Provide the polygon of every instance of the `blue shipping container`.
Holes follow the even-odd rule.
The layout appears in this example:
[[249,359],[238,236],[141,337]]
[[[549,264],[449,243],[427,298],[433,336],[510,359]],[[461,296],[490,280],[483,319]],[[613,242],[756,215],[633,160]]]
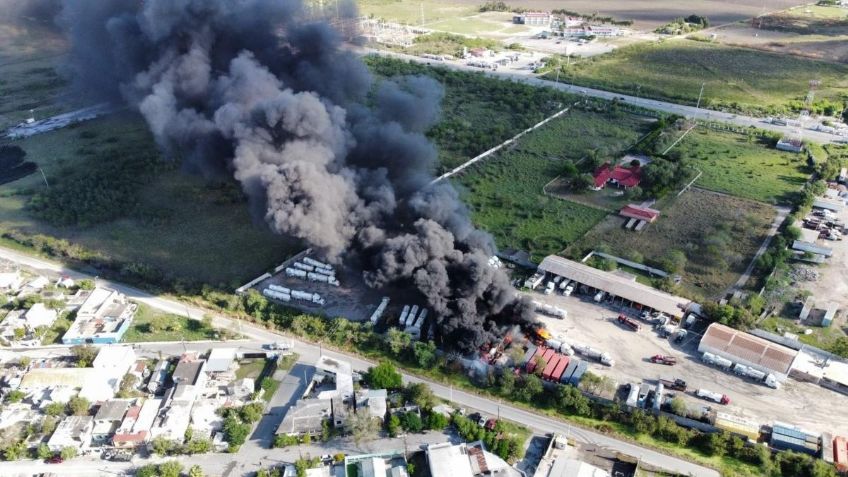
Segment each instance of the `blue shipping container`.
[[576,386],[580,381],[580,380],[587,370],[588,368],[588,363],[585,361],[581,361],[578,366],[569,380],[569,383]]
[[569,379],[574,372],[582,361],[576,358],[572,358],[561,376],[560,381],[565,384],[569,383]]

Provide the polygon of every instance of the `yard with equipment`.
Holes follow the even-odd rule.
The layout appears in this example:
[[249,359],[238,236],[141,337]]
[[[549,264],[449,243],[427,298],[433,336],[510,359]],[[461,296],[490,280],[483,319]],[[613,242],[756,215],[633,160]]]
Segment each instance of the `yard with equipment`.
[[834,103],[841,105],[843,91],[848,85],[848,65],[833,63],[690,40],[680,39],[647,44],[638,44],[620,48],[609,54],[571,63],[571,71],[564,72],[568,80],[580,85],[693,105],[697,103],[701,85],[705,84],[701,106],[755,114],[778,114],[801,109],[812,79],[821,82],[816,94],[813,110],[823,109],[827,104]]
[[772,207],[761,203],[694,188],[682,195],[662,210],[660,219],[640,233],[624,229],[624,218],[612,214],[569,248],[566,253],[573,258],[581,258],[589,250],[609,251],[615,255],[656,266],[668,272],[681,274],[680,292],[687,296],[711,298],[722,294],[745,270],[769,229],[776,212]]
[[696,181],[696,186],[729,194],[772,204],[786,204],[793,200],[793,196],[799,191],[810,174],[803,155],[775,150],[771,141],[757,137],[696,127],[674,147],[673,153],[685,160],[704,174]]
[[462,188],[464,201],[469,205],[475,222],[494,235],[499,246],[527,250],[535,260],[540,260],[546,255],[558,252],[580,237],[606,215],[606,211],[549,196],[543,192],[544,186],[563,172],[566,164],[579,162],[588,155],[615,156],[635,142],[650,126],[654,119],[621,112],[598,112],[573,109],[566,114],[524,137],[512,148],[498,154],[474,166],[455,180]]

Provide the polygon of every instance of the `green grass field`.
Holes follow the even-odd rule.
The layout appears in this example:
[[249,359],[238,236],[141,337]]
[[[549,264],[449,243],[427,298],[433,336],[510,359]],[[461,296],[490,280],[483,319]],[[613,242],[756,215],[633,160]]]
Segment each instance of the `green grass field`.
[[640,233],[624,229],[625,219],[617,215],[611,215],[595,227],[568,250],[567,254],[574,258],[580,257],[590,250],[604,248],[621,257],[627,257],[634,253],[642,255],[645,263],[663,269],[661,262],[671,250],[678,250],[684,253],[688,259],[682,273],[681,293],[696,298],[711,298],[719,295],[743,273],[762,241],[772,222],[775,212],[770,205],[693,188],[661,209],[660,219]]
[[[124,336],[123,342],[131,343],[144,342],[175,341],[194,341],[220,339],[221,333],[200,320],[190,319],[183,316],[160,312],[143,304],[138,304],[138,309],[130,328]],[[169,329],[160,328],[161,323],[168,323]]]
[[695,182],[697,186],[741,197],[774,204],[789,202],[807,179],[809,175],[803,155],[779,151],[770,145],[765,145],[756,140],[740,134],[696,128],[675,146],[675,151],[690,161],[692,165],[702,171],[703,175]]
[[620,48],[607,55],[572,63],[572,72],[566,76],[578,84],[631,94],[638,95],[695,105],[701,86],[705,83],[702,106],[718,109],[729,109],[743,112],[778,113],[801,107],[808,90],[810,80],[820,80],[821,84],[816,93],[816,100],[841,101],[843,93],[848,86],[848,65],[824,62],[746,49],[681,39],[647,44],[638,44]]
[[468,16],[477,12],[477,8],[470,4],[457,4],[449,2],[428,0],[413,2],[398,0],[357,0],[357,4],[361,15],[372,16],[393,22],[415,25],[420,25],[423,17],[424,24],[460,17]]
[[33,115],[38,119],[60,113],[72,108],[67,105],[59,105],[56,100],[63,95],[63,88],[66,83],[57,71],[63,60],[67,45],[55,32],[37,27],[27,28],[0,24],[0,130],[21,122],[29,116],[29,110],[33,110]]
[[[262,226],[252,221],[246,203],[241,200],[228,200],[226,190],[222,191],[220,185],[207,183],[199,177],[182,173],[173,165],[158,172],[137,190],[137,206],[116,220],[85,227],[72,226],[55,227],[33,217],[27,207],[33,192],[38,192],[45,186],[40,174],[35,174],[0,187],[0,231],[16,231],[28,234],[43,234],[65,239],[113,260],[134,263],[144,263],[165,271],[166,277],[186,281],[230,286],[260,273],[289,254],[294,248],[294,244],[269,232]],[[141,118],[129,113],[122,113],[14,142],[27,152],[27,159],[36,162],[43,170],[49,182],[55,185],[92,167],[90,152],[113,148],[147,148],[156,151],[152,138]],[[233,184],[227,189],[238,189]]]
[[628,148],[648,127],[651,121],[639,116],[623,114],[611,117],[601,113],[574,110],[523,138],[515,148],[498,154],[474,167],[456,180],[462,187],[464,199],[471,209],[474,221],[494,236],[498,245],[503,248],[510,247],[529,251],[533,259],[539,261],[546,255],[559,252],[586,232],[607,215],[604,211],[545,195],[542,187],[560,174],[564,161],[578,161],[591,149],[602,148],[612,151]]

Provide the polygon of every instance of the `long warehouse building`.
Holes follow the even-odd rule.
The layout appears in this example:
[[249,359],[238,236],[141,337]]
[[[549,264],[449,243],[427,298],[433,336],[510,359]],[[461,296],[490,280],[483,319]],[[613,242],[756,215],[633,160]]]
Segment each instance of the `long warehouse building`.
[[539,269],[549,274],[563,277],[595,290],[606,292],[613,297],[629,302],[630,306],[644,310],[655,310],[676,318],[682,318],[691,304],[691,300],[669,294],[625,277],[591,267],[582,263],[552,255],[546,257],[539,266]]
[[774,374],[781,381],[787,377],[797,355],[798,351],[766,340],[745,332],[740,331],[718,323],[713,323],[708,327],[699,344],[698,351],[702,353],[708,352],[732,361],[766,373]]

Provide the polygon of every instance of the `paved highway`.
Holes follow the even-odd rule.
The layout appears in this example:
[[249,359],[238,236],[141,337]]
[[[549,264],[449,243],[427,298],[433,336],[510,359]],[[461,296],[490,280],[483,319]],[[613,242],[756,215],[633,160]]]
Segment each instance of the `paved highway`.
[[[437,383],[404,374],[404,382],[425,382],[431,387],[435,395],[467,408],[520,423],[536,432],[565,434],[581,442],[592,444],[637,457],[644,462],[679,474],[700,477],[719,477],[719,473],[714,470],[671,456],[598,433],[574,427],[559,420],[534,413]],[[230,328],[238,327],[243,335],[257,342],[252,344],[244,343],[238,345],[253,349],[260,343],[279,341],[280,335],[247,323],[235,324],[235,320],[212,314],[205,310],[172,300],[156,296],[133,287],[107,280],[98,279],[98,285],[113,288],[133,299],[166,312],[199,319],[205,314],[212,315],[215,326]],[[351,362],[353,370],[364,371],[375,364],[356,356],[330,351],[315,345],[294,340],[295,351],[300,354],[300,362],[309,365],[314,364],[322,352],[326,355]],[[53,262],[30,256],[14,250],[0,248],[0,257],[33,269],[80,278],[92,278]],[[227,454],[219,454],[225,457],[211,457],[193,458],[200,465],[223,465],[222,458],[231,463],[236,457],[244,467],[246,459],[262,461],[260,454],[264,455],[271,451],[254,446],[247,446],[252,451],[234,456]],[[157,349],[179,351],[185,347],[196,346],[190,343],[171,343],[158,345]],[[62,345],[48,348],[57,352]],[[3,474],[3,464],[0,464],[0,474]],[[153,347],[149,345],[140,345],[144,348]],[[39,350],[32,350],[28,353],[37,353]],[[210,344],[202,344],[206,349]],[[219,473],[222,467],[217,467]]]
[[[374,54],[390,57],[394,57],[419,63],[456,70],[482,73],[495,78],[514,80],[537,86],[552,87],[572,93],[609,100],[617,98],[621,102],[648,109],[666,112],[700,120],[724,122],[744,127],[751,126],[784,134],[793,134],[797,132],[796,127],[778,125],[767,123],[764,119],[667,102],[558,82],[552,82],[535,75],[531,70],[510,70],[507,66],[494,71],[486,70],[451,61],[440,61],[387,51],[361,48],[354,50],[361,54]],[[802,134],[804,139],[821,143],[844,142],[846,138],[824,132],[805,129]]]

